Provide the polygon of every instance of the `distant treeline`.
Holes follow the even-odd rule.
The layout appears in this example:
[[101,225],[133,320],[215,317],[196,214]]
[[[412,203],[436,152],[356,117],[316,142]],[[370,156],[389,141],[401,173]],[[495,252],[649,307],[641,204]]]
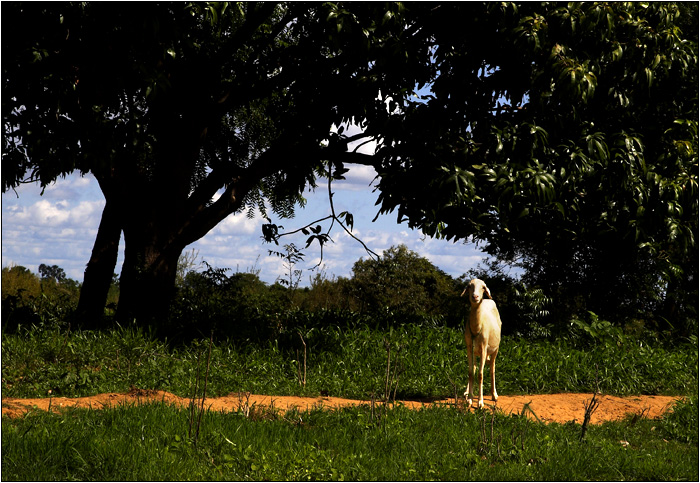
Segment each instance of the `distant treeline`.
[[[215,336],[235,339],[270,339],[296,328],[331,324],[345,326],[359,322],[387,326],[414,321],[457,327],[469,313],[469,302],[459,296],[470,278],[481,278],[487,282],[498,305],[504,324],[504,333],[540,337],[555,336],[575,329],[572,320],[602,317],[629,333],[656,332],[684,332],[692,328],[692,321],[674,324],[657,316],[654,310],[662,307],[661,300],[655,306],[647,300],[633,311],[621,304],[595,314],[579,301],[557,299],[555,287],[527,286],[523,281],[512,276],[497,262],[487,262],[457,278],[452,277],[403,245],[388,249],[379,259],[361,259],[354,264],[351,277],[330,277],[322,270],[313,272],[309,287],[299,287],[302,271],[296,269],[294,257],[282,256],[287,275],[271,285],[261,281],[257,269],[238,272],[196,261],[197,253],[190,252],[181,257],[176,293],[170,308],[153,329],[161,336],[176,339]],[[115,323],[114,316],[119,296],[119,278],[114,275],[103,320],[78,320],[75,315],[82,284],[67,277],[61,267],[41,265],[37,275],[21,265],[2,268],[2,331],[11,331],[22,325],[54,324],[86,328],[109,328]],[[295,247],[285,247],[289,256]],[[568,313],[562,314],[562,307],[568,308]]]

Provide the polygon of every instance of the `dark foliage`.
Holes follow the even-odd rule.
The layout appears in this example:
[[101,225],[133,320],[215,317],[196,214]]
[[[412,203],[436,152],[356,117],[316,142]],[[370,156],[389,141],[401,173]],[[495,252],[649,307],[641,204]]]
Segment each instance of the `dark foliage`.
[[[289,217],[318,177],[341,177],[346,164],[373,165],[379,176],[377,205],[430,236],[484,241],[491,256],[522,259],[531,279],[557,301],[555,317],[564,319],[584,306],[605,311],[615,303],[629,318],[656,312],[654,290],[667,283],[664,318],[674,327],[685,327],[694,314],[677,295],[697,282],[698,193],[697,134],[697,3],[582,3],[528,2],[382,3],[147,3],[131,9],[106,2],[62,3],[6,2],[3,53],[3,191],[32,180],[43,186],[75,170],[96,176],[107,201],[85,282],[97,301],[84,308],[101,311],[113,271],[120,232],[124,232],[125,248],[118,316],[123,320],[161,320],[173,295],[179,254],[232,213],[245,211]],[[596,293],[603,278],[618,295],[577,298],[579,286]],[[377,151],[366,155],[347,148],[350,143],[376,141]],[[317,227],[306,233],[308,242],[324,242],[326,234]],[[360,294],[363,303],[391,306],[368,292]],[[627,287],[644,286],[637,305]],[[424,281],[424,292],[438,290],[438,279]],[[272,221],[264,226],[266,238],[275,233]],[[357,125],[363,132],[350,134],[342,129]]]

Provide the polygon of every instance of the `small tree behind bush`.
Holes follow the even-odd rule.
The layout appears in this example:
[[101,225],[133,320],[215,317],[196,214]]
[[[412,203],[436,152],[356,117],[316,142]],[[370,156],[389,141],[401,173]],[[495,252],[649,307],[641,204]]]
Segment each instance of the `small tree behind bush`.
[[451,277],[435,266],[427,259],[410,250],[404,244],[387,249],[379,260],[358,260],[353,267],[353,276],[349,285],[350,292],[359,311],[377,312],[388,311],[400,314],[416,314],[432,316],[439,315],[458,315],[463,304],[458,300],[459,288]]

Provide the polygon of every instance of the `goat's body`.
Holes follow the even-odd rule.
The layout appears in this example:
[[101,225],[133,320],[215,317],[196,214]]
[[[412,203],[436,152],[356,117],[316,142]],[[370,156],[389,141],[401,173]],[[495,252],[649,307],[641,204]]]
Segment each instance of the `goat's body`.
[[[469,370],[469,382],[465,393],[469,407],[472,403],[472,396],[474,385],[474,378],[476,369],[475,358],[480,357],[479,386],[479,393],[478,408],[483,407],[483,373],[486,360],[490,360],[491,386],[491,393],[495,402],[498,398],[495,382],[495,363],[500,344],[501,334],[501,319],[494,300],[482,298],[484,292],[490,296],[488,289],[481,280],[476,279],[471,281],[469,286],[463,294],[468,290],[470,295],[471,309],[468,322],[465,327],[465,340],[467,347]],[[481,293],[474,293],[481,289]]]

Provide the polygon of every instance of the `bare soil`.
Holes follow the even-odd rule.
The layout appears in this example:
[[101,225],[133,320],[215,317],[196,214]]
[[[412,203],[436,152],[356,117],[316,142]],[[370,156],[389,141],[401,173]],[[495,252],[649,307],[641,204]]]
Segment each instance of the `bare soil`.
[[[2,417],[21,417],[34,407],[41,410],[59,411],[63,408],[76,407],[97,409],[124,404],[129,405],[160,402],[187,407],[192,400],[163,391],[133,389],[127,393],[110,393],[87,397],[71,398],[58,397],[29,399],[2,398]],[[532,419],[547,423],[583,422],[585,412],[584,405],[592,398],[592,394],[576,393],[500,396],[496,407],[506,414],[524,414]],[[232,393],[223,397],[205,399],[205,407],[210,410],[227,412],[241,410],[247,413],[262,410],[289,410],[295,408],[302,411],[315,408],[336,409],[352,405],[369,405],[374,402],[367,400],[354,400],[332,397],[265,396],[246,393]],[[660,418],[680,397],[671,396],[639,396],[621,397],[598,395],[599,406],[592,415],[590,423],[594,424],[623,419],[630,414],[648,418]],[[432,405],[455,405],[455,399],[439,400],[420,400],[396,401],[408,408],[417,409]],[[486,407],[493,407],[494,403],[489,397],[485,398]],[[456,403],[463,407],[467,403],[461,397]],[[470,410],[477,408],[475,400]]]

